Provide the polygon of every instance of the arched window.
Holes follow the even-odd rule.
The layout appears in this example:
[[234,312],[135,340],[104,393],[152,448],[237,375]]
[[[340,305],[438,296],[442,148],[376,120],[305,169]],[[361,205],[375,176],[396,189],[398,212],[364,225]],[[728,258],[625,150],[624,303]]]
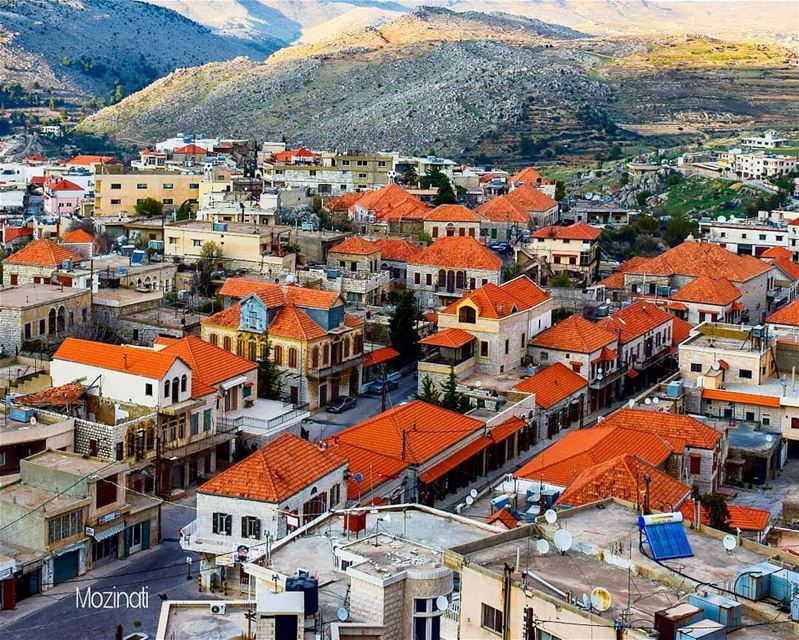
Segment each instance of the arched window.
[[461,289],[465,287],[465,272],[463,271],[458,271],[456,277],[456,288],[457,288]]
[[257,345],[255,339],[251,336],[248,341],[248,353],[247,358],[252,361],[257,361]]
[[187,388],[187,375],[183,374],[181,378],[180,386],[181,392],[186,392]]
[[469,306],[462,306],[459,310],[459,322],[464,323],[476,323],[476,312],[474,308]]
[[164,383],[164,397],[169,399],[170,395],[170,382],[171,381],[167,380]]
[[283,348],[279,345],[275,345],[272,350],[272,357],[273,363],[277,366],[283,366]]
[[311,365],[313,369],[317,369],[319,366],[319,360],[320,352],[318,346],[314,346],[312,350]]
[[223,338],[223,346],[224,350],[230,352],[232,346],[231,339],[228,335]]
[[244,357],[245,353],[245,341],[243,340],[238,340],[237,343],[237,348],[236,352],[238,356],[243,357]]
[[353,355],[357,355],[361,353],[363,349],[363,334],[358,334],[355,338],[353,348]]
[[172,387],[173,401],[179,401],[179,379],[176,375],[172,380]]
[[296,368],[298,363],[298,352],[296,348],[290,347],[288,351],[288,367],[292,368]]
[[56,311],[54,308],[50,310],[48,316],[48,333],[53,335],[56,331]]
[[345,338],[343,341],[343,356],[344,358],[348,358],[350,354],[350,342],[349,338]]
[[329,362],[329,358],[330,348],[329,344],[325,343],[323,346],[322,355],[322,362],[323,366],[327,366]]
[[218,346],[218,335],[214,333],[210,333],[212,334],[209,334],[209,343],[215,346]]
[[444,287],[442,286],[446,286],[446,282],[447,274],[445,270],[442,269],[438,271],[438,285]]
[[60,306],[58,310],[57,317],[57,329],[59,333],[63,333],[66,328],[66,310],[64,306]]

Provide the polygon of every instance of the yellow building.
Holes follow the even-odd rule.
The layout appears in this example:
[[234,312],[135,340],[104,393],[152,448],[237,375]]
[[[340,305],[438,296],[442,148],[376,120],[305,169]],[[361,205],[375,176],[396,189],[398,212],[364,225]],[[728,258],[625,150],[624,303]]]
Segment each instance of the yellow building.
[[122,212],[133,213],[138,202],[147,198],[153,198],[163,203],[166,208],[172,207],[177,208],[187,201],[194,205],[198,202],[202,177],[198,175],[188,175],[160,171],[152,173],[137,172],[124,174],[115,174],[97,173],[95,180],[95,215],[99,216],[116,214]]

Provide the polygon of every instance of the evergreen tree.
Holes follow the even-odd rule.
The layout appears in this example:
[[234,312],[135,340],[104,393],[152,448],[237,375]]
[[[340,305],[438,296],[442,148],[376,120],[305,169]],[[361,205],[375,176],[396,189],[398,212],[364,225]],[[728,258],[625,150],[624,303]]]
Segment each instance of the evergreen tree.
[[438,404],[440,400],[440,395],[437,386],[427,374],[423,376],[421,390],[414,394],[416,399],[432,404]]
[[397,293],[394,311],[391,315],[389,323],[389,338],[392,346],[399,351],[405,360],[416,360],[419,353],[417,323],[420,318],[420,314],[417,302],[412,291],[406,290]]
[[708,513],[709,526],[715,529],[723,531],[729,531],[729,510],[724,496],[717,493],[708,493],[701,496],[701,505],[702,509],[706,509]]
[[419,181],[418,173],[416,169],[412,164],[404,171],[402,179],[404,184],[409,187],[413,187],[417,185]]
[[134,208],[136,213],[147,217],[161,217],[163,213],[164,207],[163,202],[151,197],[147,197],[136,203]]
[[443,396],[441,402],[441,407],[462,413],[468,411],[471,407],[469,399],[457,390],[458,381],[454,369],[454,365],[452,365],[447,381],[442,386]]
[[438,189],[437,194],[433,200],[433,205],[438,206],[446,204],[453,204],[457,203],[456,195],[448,178],[442,174],[442,178],[438,184]]
[[280,372],[271,358],[271,345],[267,342],[266,352],[263,358],[258,361],[258,397],[273,400],[277,400],[281,399],[283,391],[283,381]]
[[556,180],[555,187],[555,198],[558,202],[562,201],[566,194],[565,183],[561,180]]

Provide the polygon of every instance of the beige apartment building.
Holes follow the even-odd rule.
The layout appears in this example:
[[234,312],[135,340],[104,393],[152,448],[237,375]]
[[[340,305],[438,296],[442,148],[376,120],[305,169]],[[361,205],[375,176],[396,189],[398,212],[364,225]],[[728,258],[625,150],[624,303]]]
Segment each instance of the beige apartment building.
[[95,181],[95,215],[104,216],[125,212],[133,213],[138,202],[147,198],[153,198],[163,203],[165,208],[172,207],[177,208],[187,201],[195,204],[199,201],[201,175],[190,175],[161,171],[150,173],[138,172],[124,174],[97,174]]

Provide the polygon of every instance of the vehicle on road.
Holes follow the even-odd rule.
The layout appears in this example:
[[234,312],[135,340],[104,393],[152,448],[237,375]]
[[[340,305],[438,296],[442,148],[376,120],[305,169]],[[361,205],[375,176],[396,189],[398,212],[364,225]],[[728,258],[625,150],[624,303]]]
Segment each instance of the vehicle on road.
[[496,253],[503,254],[509,254],[513,252],[513,248],[509,243],[504,241],[500,241],[491,244],[489,248]]
[[341,413],[355,407],[357,403],[356,399],[348,396],[344,396],[328,404],[326,408],[329,413]]

